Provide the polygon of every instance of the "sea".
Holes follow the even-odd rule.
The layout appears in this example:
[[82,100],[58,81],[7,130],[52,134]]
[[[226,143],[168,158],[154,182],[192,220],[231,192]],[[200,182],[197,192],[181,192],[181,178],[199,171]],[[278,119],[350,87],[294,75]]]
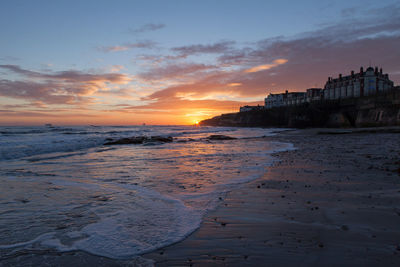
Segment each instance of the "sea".
[[[292,145],[287,143],[273,142],[266,138],[284,130],[279,129],[177,126],[73,126],[61,127],[48,125],[31,127],[0,127],[0,260],[28,253],[34,253],[83,251],[95,255],[116,259],[131,259],[140,255],[182,240],[198,228],[206,214],[217,207],[228,192],[243,184],[261,177],[274,160],[272,153],[294,149]],[[153,143],[105,146],[106,141],[133,136],[172,136],[174,141],[169,143]],[[209,135],[225,135],[237,138],[233,140],[208,140]]]

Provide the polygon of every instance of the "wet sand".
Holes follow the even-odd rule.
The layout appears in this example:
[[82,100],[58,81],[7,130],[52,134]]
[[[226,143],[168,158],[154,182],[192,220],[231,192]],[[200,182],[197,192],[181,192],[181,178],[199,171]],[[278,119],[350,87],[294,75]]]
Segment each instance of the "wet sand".
[[226,195],[218,209],[209,213],[199,229],[183,241],[143,256],[155,261],[156,266],[267,266],[400,266],[400,133],[349,133],[335,134],[335,130],[325,134],[318,134],[318,129],[286,132],[266,139],[293,143],[298,150],[275,154],[278,160],[270,167],[262,179],[246,184]]

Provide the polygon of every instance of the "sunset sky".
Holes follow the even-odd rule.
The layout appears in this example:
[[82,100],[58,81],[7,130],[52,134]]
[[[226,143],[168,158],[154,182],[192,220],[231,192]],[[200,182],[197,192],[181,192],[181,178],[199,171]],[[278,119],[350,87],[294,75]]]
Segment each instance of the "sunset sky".
[[157,124],[192,124],[196,121],[224,113],[237,111],[240,105],[261,103],[270,92],[301,91],[311,87],[323,87],[328,76],[336,76],[370,65],[381,67],[396,84],[400,84],[400,1],[373,0],[319,1],[223,1],[120,1],[0,0],[0,125],[40,125],[48,122],[57,125],[79,125],[83,124],[108,125]]

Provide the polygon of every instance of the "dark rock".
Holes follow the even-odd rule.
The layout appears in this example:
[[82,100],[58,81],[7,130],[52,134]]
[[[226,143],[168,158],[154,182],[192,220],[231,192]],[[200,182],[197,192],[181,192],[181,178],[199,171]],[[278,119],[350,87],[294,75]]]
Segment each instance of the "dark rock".
[[15,199],[15,200],[25,204],[26,203],[30,202],[30,200],[23,198],[19,199]]
[[231,140],[236,139],[238,138],[222,135],[211,135],[209,136],[205,139],[212,140]]
[[145,136],[138,136],[140,137],[135,137],[125,138],[119,139],[115,141],[106,142],[104,145],[116,145],[133,144],[142,144],[146,138]]
[[349,227],[346,225],[342,225],[341,228],[342,230],[347,231],[349,230]]
[[[169,142],[173,142],[173,138],[171,136],[167,137],[157,136],[151,136],[149,140],[151,142],[162,142],[164,143]],[[144,140],[147,141],[147,139]]]
[[61,224],[59,225],[57,225],[56,230],[60,230],[68,228],[67,227],[67,225]]
[[136,137],[122,138],[115,141],[112,141],[104,143],[104,145],[116,145],[133,144],[137,144],[150,143],[154,142],[163,143],[172,142],[174,138],[170,137],[154,136],[149,137],[143,136],[138,136]]

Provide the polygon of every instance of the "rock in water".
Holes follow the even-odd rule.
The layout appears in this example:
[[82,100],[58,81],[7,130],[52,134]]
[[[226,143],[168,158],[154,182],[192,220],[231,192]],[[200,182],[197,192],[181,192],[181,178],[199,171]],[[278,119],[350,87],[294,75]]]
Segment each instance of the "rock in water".
[[104,145],[115,145],[134,144],[139,144],[155,142],[161,143],[172,142],[173,140],[173,138],[169,136],[170,137],[154,136],[149,137],[143,136],[138,136],[136,137],[122,138],[115,141],[112,141],[104,143]]
[[115,141],[106,142],[104,145],[115,145],[132,144],[142,144],[146,138],[147,137],[141,136],[137,137],[135,137],[125,138],[119,139]]
[[170,135],[169,137],[155,136],[151,136],[149,140],[151,142],[164,142],[162,143],[168,142],[172,142],[173,140],[173,139]]
[[236,139],[238,138],[222,135],[211,135],[209,136],[205,139],[212,140],[231,140]]

